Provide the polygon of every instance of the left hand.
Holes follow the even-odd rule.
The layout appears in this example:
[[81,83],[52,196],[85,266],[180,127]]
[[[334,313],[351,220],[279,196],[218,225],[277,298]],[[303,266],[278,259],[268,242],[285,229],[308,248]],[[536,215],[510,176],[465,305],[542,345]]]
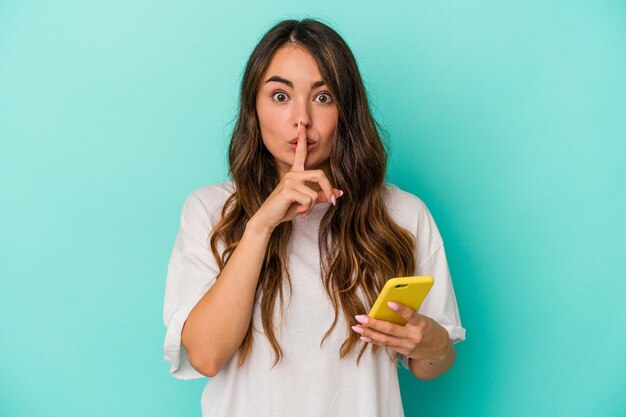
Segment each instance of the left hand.
[[[355,316],[360,323],[351,328],[362,335],[361,340],[375,344],[388,347],[395,351],[415,360],[435,360],[439,361],[445,358],[448,349],[449,337],[447,330],[429,317],[415,313],[414,309],[399,303],[395,303],[399,308],[395,311],[408,322],[404,325],[400,325],[387,321],[375,319],[366,315]],[[362,333],[358,329],[362,329]]]

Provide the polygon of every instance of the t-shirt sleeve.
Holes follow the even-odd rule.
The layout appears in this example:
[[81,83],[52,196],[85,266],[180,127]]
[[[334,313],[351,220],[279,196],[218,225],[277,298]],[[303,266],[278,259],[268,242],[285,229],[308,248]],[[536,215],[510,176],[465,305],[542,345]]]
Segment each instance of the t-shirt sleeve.
[[[430,317],[447,330],[452,343],[456,343],[465,339],[466,330],[462,326],[455,294],[442,239],[434,220],[426,206],[422,204],[418,220],[416,255],[416,276],[433,276],[434,284],[418,310],[419,314]],[[398,362],[408,370],[409,368],[408,358],[404,355],[398,354]]]
[[190,379],[201,378],[205,376],[193,368],[188,359],[187,353],[181,342],[181,338],[183,326],[189,314],[193,308],[214,282],[219,273],[219,268],[208,245],[208,239],[212,226],[211,213],[215,211],[215,207],[200,198],[196,192],[192,192],[187,198],[183,206],[180,221],[180,225],[171,254],[168,266],[163,311],[163,317],[164,323],[167,328],[164,343],[164,360],[171,363],[170,374],[178,379]]

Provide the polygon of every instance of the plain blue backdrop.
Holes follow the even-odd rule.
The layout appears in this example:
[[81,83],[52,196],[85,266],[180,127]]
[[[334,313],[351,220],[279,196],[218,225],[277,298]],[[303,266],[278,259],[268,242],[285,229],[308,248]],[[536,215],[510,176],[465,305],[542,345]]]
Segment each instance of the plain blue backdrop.
[[226,151],[236,112],[239,83],[246,60],[263,33],[281,19],[313,17],[330,24],[347,40],[358,61],[376,117],[385,126],[391,151],[388,180],[424,199],[436,219],[445,243],[467,340],[457,345],[458,359],[449,373],[431,382],[417,381],[407,370],[399,369],[406,416],[617,416],[626,414],[626,347],[624,298],[626,117],[626,4],[622,1],[484,1],[310,2],[20,1],[2,0],[0,6],[0,315],[3,324],[0,339],[0,416],[200,416],[200,394],[206,380],[180,381],[169,376],[162,350],[164,330],[161,313],[167,265],[185,197],[196,187],[226,180]]

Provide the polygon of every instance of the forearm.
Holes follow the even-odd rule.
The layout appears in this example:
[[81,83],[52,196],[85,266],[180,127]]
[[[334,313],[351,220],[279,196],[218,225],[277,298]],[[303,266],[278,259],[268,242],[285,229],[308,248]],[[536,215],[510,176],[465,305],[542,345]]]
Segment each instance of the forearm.
[[[448,338],[448,344],[445,351],[445,355],[441,358],[416,360],[409,357],[409,367],[413,375],[417,378],[423,380],[431,380],[436,378],[449,370],[454,362],[456,356],[456,352],[452,343]],[[446,333],[446,338],[447,337],[447,330]]]
[[229,360],[240,346],[248,330],[253,310],[257,285],[270,236],[268,232],[255,226],[252,222],[248,222],[241,240],[227,262],[217,280],[203,296],[190,313],[182,331],[182,343],[187,350],[190,362],[195,369],[204,374],[210,376],[217,374],[225,362]]

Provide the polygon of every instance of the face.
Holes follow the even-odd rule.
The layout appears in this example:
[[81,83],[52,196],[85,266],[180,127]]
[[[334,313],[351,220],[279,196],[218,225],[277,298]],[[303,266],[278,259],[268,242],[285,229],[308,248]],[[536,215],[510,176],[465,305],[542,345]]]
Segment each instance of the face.
[[305,128],[309,142],[304,170],[323,169],[328,177],[328,161],[338,120],[338,110],[333,97],[322,79],[316,63],[311,54],[301,47],[290,45],[285,45],[276,51],[261,81],[261,85],[256,98],[256,107],[263,143],[276,160],[281,177],[292,168],[295,155],[295,146],[290,143],[298,138],[298,122],[302,121],[301,128]]

